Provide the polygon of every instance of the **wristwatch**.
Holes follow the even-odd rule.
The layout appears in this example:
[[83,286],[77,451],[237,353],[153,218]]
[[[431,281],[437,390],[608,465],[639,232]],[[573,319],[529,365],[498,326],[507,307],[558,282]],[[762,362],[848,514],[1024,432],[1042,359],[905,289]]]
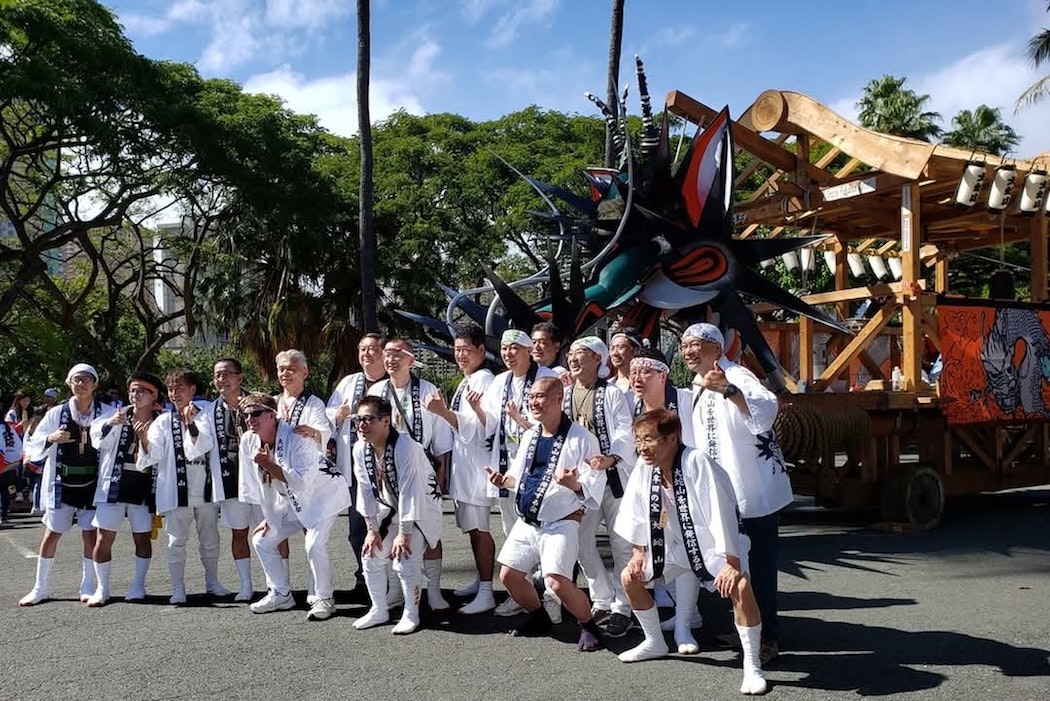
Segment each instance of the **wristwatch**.
[[739,388],[732,384],[728,384],[725,388],[723,392],[723,396],[727,398],[731,398],[735,395],[739,393]]

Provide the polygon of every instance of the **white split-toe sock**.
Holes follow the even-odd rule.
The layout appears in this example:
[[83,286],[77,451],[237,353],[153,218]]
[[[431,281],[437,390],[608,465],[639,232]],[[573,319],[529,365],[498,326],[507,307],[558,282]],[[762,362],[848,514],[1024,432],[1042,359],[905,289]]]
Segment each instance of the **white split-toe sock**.
[[496,606],[493,593],[493,585],[491,581],[480,582],[473,600],[463,606],[459,609],[459,613],[468,615],[473,614],[480,614],[492,610]]
[[767,683],[762,674],[759,654],[761,641],[761,625],[748,627],[737,624],[736,626],[741,642],[743,654],[743,678],[740,693],[747,695],[755,695],[764,694],[768,689]]
[[667,655],[669,650],[660,627],[659,613],[656,605],[646,610],[637,610],[633,612],[641,626],[644,636],[642,643],[637,646],[619,654],[618,658],[623,662],[629,663],[661,658]]

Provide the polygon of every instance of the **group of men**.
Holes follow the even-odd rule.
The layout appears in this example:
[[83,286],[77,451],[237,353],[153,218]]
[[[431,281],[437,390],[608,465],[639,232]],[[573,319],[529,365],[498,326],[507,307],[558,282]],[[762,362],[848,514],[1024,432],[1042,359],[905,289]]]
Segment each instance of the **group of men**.
[[[394,605],[404,607],[391,632],[408,634],[419,628],[421,594],[435,612],[451,608],[441,592],[442,494],[452,497],[457,527],[469,537],[477,572],[476,582],[453,593],[466,600],[461,614],[524,615],[516,635],[545,635],[567,610],[580,626],[578,650],[591,651],[641,625],[644,641],[619,656],[628,663],[667,655],[663,629],[672,630],[679,653],[696,653],[697,597],[702,586],[731,600],[744,662],[743,694],[764,692],[761,664],[777,655],[776,596],[777,513],[792,500],[786,469],[772,429],[778,400],[750,371],[725,357],[725,341],[717,326],[694,323],[682,335],[681,355],[696,378],[687,390],[669,386],[667,361],[627,333],[575,339],[562,359],[562,335],[548,322],[527,332],[509,329],[501,338],[500,357],[506,370],[494,376],[487,368],[484,332],[473,325],[455,329],[453,353],[463,378],[447,402],[437,387],[412,372],[416,353],[411,342],[368,334],[358,344],[361,371],[341,379],[327,403],[305,389],[309,362],[299,350],[284,351],[276,357],[280,396],[244,391],[240,362],[223,357],[213,367],[214,402],[201,401],[203,383],[191,370],[172,370],[164,380],[139,372],[128,378],[128,406],[118,410],[93,398],[99,375],[89,364],[75,365],[66,377],[72,398],[49,411],[25,447],[29,459],[45,459],[45,526],[34,587],[19,603],[34,606],[48,597],[48,577],[59,540],[77,518],[85,548],[80,599],[92,607],[108,602],[112,543],[124,517],[131,521],[136,569],[126,600],[144,599],[154,514],[162,515],[173,604],[186,603],[186,547],[191,523],[196,528],[207,593],[228,596],[218,577],[219,522],[230,528],[232,555],[241,580],[235,600],[253,599],[249,537],[265,576],[267,593],[249,606],[255,614],[293,608],[286,539],[301,530],[305,532],[309,620],[327,620],[335,611],[328,541],[339,513],[349,510],[349,541],[358,564],[356,587],[367,590],[371,608],[353,624],[359,631],[388,623]],[[649,585],[661,599],[673,590],[675,618],[662,623]],[[595,544],[603,523],[608,532],[614,568],[610,573]],[[505,542],[497,554],[489,520],[493,505],[498,509]],[[496,565],[509,598],[497,607],[493,587]],[[576,586],[576,566],[581,567],[590,597]],[[173,408],[160,411],[165,392]],[[325,453],[332,438],[334,461]]]

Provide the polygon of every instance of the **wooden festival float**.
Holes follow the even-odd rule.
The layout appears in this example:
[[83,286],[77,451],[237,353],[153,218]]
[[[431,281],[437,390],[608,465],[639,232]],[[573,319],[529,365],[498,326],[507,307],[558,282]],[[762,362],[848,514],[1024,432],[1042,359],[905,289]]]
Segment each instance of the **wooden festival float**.
[[[773,172],[748,200],[736,203],[736,237],[777,236],[796,231],[829,235],[815,252],[834,269],[835,291],[801,297],[851,322],[856,331],[852,337],[804,317],[794,322],[764,321],[762,329],[788,375],[784,381],[795,394],[785,396],[777,428],[797,493],[816,497],[819,503],[850,508],[879,506],[884,520],[931,528],[942,516],[946,497],[1050,483],[1050,425],[1046,406],[1050,405],[1050,307],[1047,303],[1048,230],[1045,195],[1050,153],[1028,160],[1008,159],[869,131],[846,120],[804,94],[767,90],[731,125],[735,145],[756,159],[737,179],[737,185],[763,165]],[[1031,250],[1031,301],[965,298],[953,296],[948,286],[950,261],[960,252],[1026,241]],[[709,123],[718,112],[675,90],[666,97],[667,110],[696,124]],[[851,273],[865,256],[888,258],[893,272],[885,281],[851,286]],[[923,380],[924,357],[940,355],[944,371],[933,385]],[[992,289],[1014,289],[1012,273],[999,270]],[[854,310],[866,300],[874,313],[853,319]],[[818,160],[809,160],[822,141],[829,149]],[[899,368],[900,390],[891,387],[892,368]],[[753,305],[760,318],[771,310],[768,305]]]

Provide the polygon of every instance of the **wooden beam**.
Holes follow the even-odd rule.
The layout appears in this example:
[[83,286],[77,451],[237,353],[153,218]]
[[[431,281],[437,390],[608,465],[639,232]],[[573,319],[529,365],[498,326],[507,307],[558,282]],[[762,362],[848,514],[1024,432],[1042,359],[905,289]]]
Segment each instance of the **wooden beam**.
[[813,378],[813,321],[807,317],[803,316],[799,318],[799,367],[798,380],[810,383]]
[[1047,300],[1048,284],[1048,218],[1044,211],[1030,221],[1029,234],[1029,240],[1031,264],[1031,296],[1033,301],[1042,302]]
[[900,305],[895,299],[890,299],[864,327],[828,365],[823,373],[813,383],[814,389],[822,389],[826,387],[827,383],[839,375],[857,356],[860,352],[867,349],[871,342],[893,317]]
[[919,251],[922,244],[921,189],[916,183],[902,187],[900,223],[900,234],[903,275],[901,280],[905,287],[906,300],[902,309],[902,335],[903,353],[901,365],[904,389],[908,391],[916,391],[920,388],[923,339],[921,323],[921,307],[918,295],[909,294],[910,290],[918,290],[918,281],[923,279]]

